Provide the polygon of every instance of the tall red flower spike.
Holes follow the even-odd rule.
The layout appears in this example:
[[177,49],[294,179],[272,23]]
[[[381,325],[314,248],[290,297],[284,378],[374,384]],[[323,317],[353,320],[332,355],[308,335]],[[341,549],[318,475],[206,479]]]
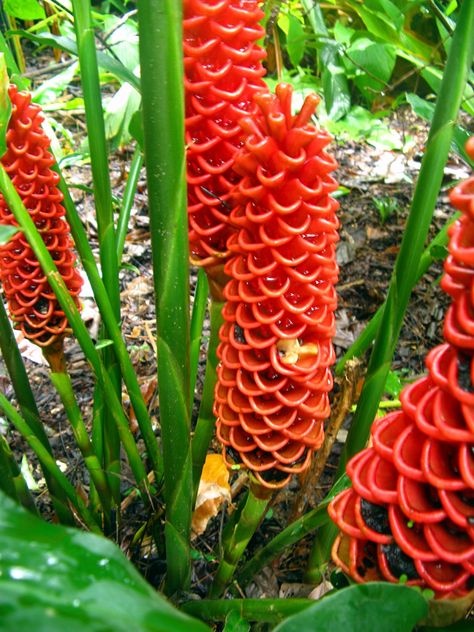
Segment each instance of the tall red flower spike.
[[252,98],[257,92],[268,89],[261,78],[265,72],[261,62],[266,52],[255,43],[264,36],[264,29],[258,24],[264,15],[260,8],[261,0],[184,0],[184,55],[186,110],[186,128],[189,234],[192,261],[207,267],[219,263],[228,256],[227,241],[232,229],[228,223],[230,192],[239,178],[232,168],[235,154],[243,144],[244,137],[238,122],[242,117],[257,112]]
[[[457,598],[474,589],[474,282],[474,176],[455,187],[451,194],[452,205],[463,212],[463,216],[450,229],[449,255],[446,261],[442,287],[453,299],[446,316],[444,327],[445,343],[434,348],[425,359],[429,375],[404,388],[401,395],[402,409],[376,420],[372,428],[372,445],[354,457],[346,468],[354,486],[336,497],[329,507],[329,515],[342,531],[333,548],[333,560],[358,583],[382,578],[397,583],[402,575],[409,579],[406,583],[431,588],[437,597]],[[467,148],[474,159],[474,137]]]
[[[10,85],[9,96],[12,103],[12,112],[6,137],[7,149],[1,161],[41,235],[60,273],[77,305],[82,280],[74,266],[75,262],[68,224],[63,220],[65,212],[61,204],[63,197],[58,188],[59,176],[50,168],[54,160],[49,150],[50,142],[41,125],[43,118],[40,107],[32,102],[29,93],[18,91],[16,85]],[[0,248],[0,276],[12,320],[16,328],[20,328],[25,337],[43,347],[51,345],[67,331],[68,322],[31,248],[22,233],[18,233],[4,246]],[[0,194],[0,224],[18,225],[3,198]]]
[[276,488],[284,486],[292,474],[302,472],[309,466],[313,450],[319,448],[323,439],[323,423],[329,413],[328,392],[332,386],[330,367],[335,358],[331,340],[335,330],[336,294],[334,288],[338,273],[335,257],[338,222],[335,213],[339,204],[329,195],[339,186],[329,174],[338,164],[323,151],[331,137],[309,122],[319,101],[315,94],[308,96],[299,114],[294,117],[291,112],[292,90],[288,84],[279,84],[275,95],[260,92],[255,98],[257,113],[240,121],[246,135],[245,147],[237,155],[234,168],[242,179],[236,188],[235,203],[229,220],[238,230],[229,239],[229,248],[233,255],[224,268],[230,279],[224,290],[226,302],[223,312],[225,322],[220,332],[218,380],[215,398],[218,437],[223,445],[228,464],[235,462],[249,468],[263,485]]

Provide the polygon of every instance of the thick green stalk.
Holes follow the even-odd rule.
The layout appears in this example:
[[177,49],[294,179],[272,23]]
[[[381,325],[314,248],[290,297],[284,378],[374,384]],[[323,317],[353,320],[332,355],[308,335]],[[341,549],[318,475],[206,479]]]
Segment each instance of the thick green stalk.
[[347,488],[350,483],[348,477],[344,474],[336,483],[330,492],[318,506],[289,525],[263,547],[256,552],[253,557],[244,564],[237,574],[236,579],[237,584],[243,588],[268,564],[284,552],[285,550],[299,541],[312,531],[331,521],[327,513],[327,506],[334,496],[341,491]]
[[[336,365],[335,371],[336,375],[342,375],[346,362],[354,357],[361,357],[369,347],[374,339],[381,321],[383,311],[385,307],[385,301],[378,309],[372,318],[358,337],[341,358]],[[450,226],[460,215],[457,211],[432,240],[421,256],[415,280],[415,286],[426,272],[437,257],[433,255],[433,250],[437,247],[445,247],[448,242],[448,230]]]
[[11,461],[11,452],[5,438],[0,433],[0,489],[15,501],[19,502],[19,500],[15,485],[13,468]]
[[194,399],[194,394],[198,370],[202,331],[205,315],[209,290],[209,286],[206,274],[202,268],[199,268],[194,296],[190,330],[190,403],[191,409]]
[[17,464],[13,454],[5,438],[0,433],[0,488],[8,495],[33,513],[37,514],[37,510],[34,501],[23,476]]
[[[116,321],[120,323],[120,295],[117,252],[113,210],[112,194],[108,163],[108,156],[96,48],[92,22],[90,0],[72,0],[81,79],[85,107],[87,130],[90,146],[90,155],[94,189],[94,194],[98,231],[100,257],[103,280],[112,305]],[[104,437],[103,446],[104,465],[109,475],[109,483],[115,498],[120,498],[120,439],[110,411],[105,407],[100,407],[103,414],[100,421]],[[121,380],[120,371],[112,348],[107,348],[102,351],[103,360],[118,398],[121,396]],[[101,331],[102,337],[107,338],[106,331]]]
[[41,462],[43,467],[48,471],[50,476],[56,480],[71,504],[80,520],[92,531],[101,535],[101,530],[79,494],[77,494],[74,488],[58,467],[53,456],[52,457],[39,440],[31,431],[28,424],[23,418],[8,401],[3,394],[0,394],[0,408],[17,430],[26,440]]
[[190,578],[190,535],[192,500],[189,388],[189,287],[187,211],[184,138],[184,89],[182,51],[182,3],[175,0],[138,0],[138,12],[143,109],[145,161],[147,176],[157,323],[158,381],[160,404],[160,418],[164,467],[164,490],[166,505],[165,535],[167,562],[166,592],[170,594],[188,588]]
[[[68,189],[56,165],[55,170],[60,176],[59,187],[64,196],[64,204],[67,218],[76,247],[94,293],[94,296],[109,335],[114,344],[114,349],[120,365],[123,377],[147,451],[148,457],[156,476],[157,481],[161,479],[163,470],[162,459],[154,432],[151,419],[139,385],[136,373],[127,351],[120,328],[116,322],[113,310],[103,282],[97,268],[92,250]],[[107,399],[105,392],[103,396]]]
[[121,261],[131,213],[131,211],[143,162],[143,157],[141,148],[137,145],[135,149],[129,171],[128,177],[123,196],[119,215],[117,223],[117,243],[118,263]]
[[229,523],[223,533],[223,555],[209,592],[209,597],[214,598],[221,596],[231,581],[238,563],[242,556],[250,540],[254,534],[265,514],[273,492],[252,480],[242,508],[236,520]]
[[46,348],[43,352],[51,367],[50,378],[60,397],[73,432],[76,443],[84,459],[85,464],[101,502],[106,526],[110,521],[110,515],[112,499],[106,475],[97,456],[94,451],[88,435],[86,427],[76,400],[70,377],[65,369],[62,342],[60,348]]
[[221,315],[223,303],[211,300],[210,305],[210,314],[211,328],[203,390],[199,414],[192,442],[193,473],[194,499],[197,493],[202,470],[215,427],[215,418],[213,412],[214,394],[215,386],[217,379],[216,371],[218,360],[216,353],[217,347],[219,343],[219,330],[223,320]]
[[231,612],[237,611],[245,621],[269,623],[276,623],[315,604],[315,600],[300,598],[290,599],[240,599],[220,600],[206,599],[186,602],[180,606],[184,612],[195,617],[212,622],[219,621],[224,621]]
[[76,306],[69,292],[28,212],[3,166],[0,163],[0,190],[40,264],[42,269],[66,316],[70,325],[74,332],[83,351],[90,363],[106,397],[107,404],[115,421],[137,483],[145,492],[148,488],[146,472],[120,401],[115,392],[108,372],[105,368]]
[[[48,452],[52,454],[50,443],[40,419],[39,414],[20,352],[17,344],[2,300],[0,298],[0,350],[9,374],[18,404],[23,414],[29,423],[30,429],[38,438]],[[74,518],[67,505],[65,495],[45,470],[44,475],[56,513],[61,523],[66,524],[74,524]]]
[[[348,460],[365,446],[378,405],[383,392],[405,313],[418,270],[424,245],[442,181],[444,170],[452,139],[454,123],[458,113],[474,54],[474,2],[463,2],[459,14],[435,108],[433,119],[415,190],[410,212],[390,284],[385,306],[370,359],[364,385],[340,461],[338,473],[343,473]],[[307,568],[310,574],[316,573],[315,558],[322,566],[329,557],[333,539],[334,529],[328,530],[323,528],[318,535],[316,545],[320,550],[318,556],[312,554],[311,565]]]
[[[17,344],[2,300],[0,298],[0,350],[11,380],[19,406],[26,408],[39,417],[39,415],[34,397],[21,355]],[[38,421],[34,429],[35,433],[42,438],[45,443],[49,443],[42,424]]]

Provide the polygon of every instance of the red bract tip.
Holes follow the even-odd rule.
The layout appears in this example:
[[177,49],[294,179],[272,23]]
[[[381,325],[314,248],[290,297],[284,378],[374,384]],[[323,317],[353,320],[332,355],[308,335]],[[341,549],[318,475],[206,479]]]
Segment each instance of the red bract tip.
[[[12,103],[12,112],[6,137],[7,150],[2,159],[2,163],[41,235],[75,303],[79,305],[78,296],[83,282],[75,267],[75,261],[68,226],[64,219],[65,212],[61,203],[63,197],[57,186],[60,177],[50,168],[54,160],[49,150],[50,142],[41,125],[43,119],[40,106],[31,103],[31,96],[25,92],[18,92],[16,86],[10,85],[9,96]],[[49,285],[33,252],[23,234],[19,233],[0,249],[0,275],[10,314],[15,326],[21,329],[25,337],[44,347],[51,345],[68,330],[67,319]],[[1,195],[0,196],[0,224],[18,225]]]
[[[453,299],[446,316],[444,330],[446,342],[430,351],[426,360],[429,375],[404,388],[401,394],[402,410],[375,421],[372,430],[372,446],[354,457],[346,468],[354,486],[335,498],[329,507],[329,515],[342,531],[333,548],[333,560],[357,582],[385,579],[397,583],[403,575],[408,583],[432,589],[438,598],[459,598],[474,588],[474,296],[472,291],[474,275],[474,177],[457,185],[451,194],[451,203],[464,214],[450,229],[449,253],[441,286]],[[474,153],[474,138],[470,139],[467,150]]]
[[323,442],[323,423],[329,413],[328,391],[333,387],[330,366],[335,360],[331,339],[335,330],[334,312],[336,305],[335,283],[338,273],[335,256],[338,222],[335,213],[339,205],[330,195],[338,186],[329,174],[337,165],[324,151],[331,137],[309,122],[317,101],[312,95],[307,99],[299,116],[291,113],[291,86],[282,83],[277,89],[277,95],[261,94],[255,100],[259,109],[250,117],[244,117],[240,126],[248,132],[244,147],[235,158],[235,169],[241,178],[233,197],[235,204],[229,220],[236,229],[227,242],[232,255],[224,269],[231,279],[225,287],[224,324],[220,332],[218,379],[215,408],[218,437],[223,444],[225,457],[229,464],[238,463],[250,469],[263,485],[276,488],[284,486],[292,474],[304,471],[309,466],[312,453]]
[[230,210],[230,194],[239,177],[232,169],[235,155],[243,143],[244,133],[237,123],[242,116],[255,114],[256,109],[253,98],[256,93],[267,89],[262,77],[265,72],[261,62],[266,53],[255,43],[265,35],[259,23],[263,16],[258,0],[185,0],[183,25],[186,108],[186,128],[189,236],[192,261],[199,265],[210,266],[223,261],[228,256],[227,241],[232,229],[227,220]]

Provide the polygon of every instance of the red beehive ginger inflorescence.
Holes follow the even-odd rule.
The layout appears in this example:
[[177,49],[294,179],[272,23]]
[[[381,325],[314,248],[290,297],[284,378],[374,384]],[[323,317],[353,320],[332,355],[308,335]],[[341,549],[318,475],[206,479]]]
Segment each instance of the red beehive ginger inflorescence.
[[[41,126],[43,119],[40,106],[32,103],[29,93],[18,91],[16,85],[10,85],[9,96],[12,103],[12,112],[6,136],[7,150],[1,160],[14,185],[43,239],[74,301],[79,305],[78,296],[83,282],[75,267],[75,260],[68,225],[64,219],[65,212],[61,203],[63,197],[57,186],[60,177],[50,169],[55,160],[49,151],[50,141]],[[0,247],[0,277],[11,317],[15,327],[21,329],[25,337],[43,347],[50,346],[67,331],[68,322],[32,250],[23,234],[18,232],[6,245]],[[0,194],[0,224],[18,225],[3,198]]]
[[183,0],[184,19],[183,28],[185,81],[188,202],[190,250],[193,262],[206,267],[222,262],[228,256],[227,241],[232,229],[228,222],[230,193],[239,178],[233,170],[234,156],[245,140],[238,124],[239,119],[257,111],[252,99],[256,93],[267,89],[262,77],[265,72],[261,62],[266,53],[256,42],[265,35],[259,23],[264,14],[260,8],[261,2],[257,0]]
[[232,255],[224,269],[230,280],[225,288],[224,324],[220,332],[218,379],[215,398],[218,437],[224,446],[224,455],[229,465],[236,463],[248,468],[264,486],[277,488],[285,485],[293,473],[300,473],[309,466],[312,452],[322,444],[323,424],[329,413],[328,391],[333,387],[330,366],[335,359],[331,339],[335,330],[336,293],[334,287],[338,274],[335,256],[338,222],[335,213],[339,204],[329,195],[339,186],[329,174],[338,164],[324,152],[331,137],[310,122],[318,101],[315,94],[308,96],[299,114],[291,114],[292,88],[286,84],[279,84],[276,94],[260,93],[255,98],[257,113],[240,121],[246,136],[245,146],[237,155],[234,167],[242,179],[236,188],[230,222],[238,229],[227,242]]
[[[403,575],[407,583],[432,589],[437,597],[459,598],[474,588],[474,268],[474,176],[455,187],[451,194],[451,203],[464,214],[450,229],[449,255],[446,261],[442,287],[453,299],[446,316],[444,326],[445,343],[433,349],[426,358],[428,375],[404,388],[401,395],[402,409],[376,420],[372,428],[372,445],[354,457],[346,468],[354,486],[336,497],[329,507],[329,514],[341,531],[333,547],[333,560],[358,583],[381,579],[397,583]],[[467,146],[474,159],[474,137]]]

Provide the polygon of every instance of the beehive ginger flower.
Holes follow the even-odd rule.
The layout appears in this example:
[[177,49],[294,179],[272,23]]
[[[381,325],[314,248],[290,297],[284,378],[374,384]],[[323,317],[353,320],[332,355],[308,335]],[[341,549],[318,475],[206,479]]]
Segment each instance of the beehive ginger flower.
[[337,164],[324,150],[331,137],[310,121],[319,99],[314,94],[307,97],[299,115],[291,113],[292,87],[281,83],[274,94],[262,93],[255,96],[257,113],[240,121],[246,136],[245,145],[236,157],[234,168],[241,178],[235,190],[230,221],[236,229],[227,242],[232,255],[224,269],[230,280],[225,288],[224,324],[220,332],[218,379],[215,396],[217,435],[224,447],[224,453],[229,465],[236,464],[247,467],[263,485],[278,488],[286,484],[293,473],[302,472],[309,466],[312,452],[322,444],[323,423],[329,414],[328,393],[332,386],[331,365],[335,358],[331,339],[335,331],[336,294],[334,287],[338,274],[335,255],[338,221],[335,213],[339,204],[329,195],[339,186],[329,174]]
[[[59,175],[50,169],[55,160],[49,150],[50,142],[41,125],[43,118],[40,107],[31,102],[31,95],[26,92],[20,92],[14,84],[9,87],[12,111],[6,136],[7,150],[1,161],[42,237],[75,303],[79,305],[78,296],[83,282],[75,266],[75,257],[62,203],[63,197],[58,188]],[[0,248],[0,279],[14,326],[22,331],[25,337],[43,347],[48,347],[61,338],[68,329],[68,322],[30,246],[22,233],[17,233],[8,243]],[[13,225],[17,224],[2,195],[0,195],[0,224]]]
[[[372,428],[372,445],[354,457],[346,468],[354,486],[333,499],[328,513],[341,530],[333,548],[333,560],[357,582],[384,579],[396,583],[402,578],[410,584],[432,589],[438,598],[460,598],[474,588],[474,293],[474,176],[454,188],[450,196],[452,205],[464,214],[450,229],[449,253],[441,286],[453,298],[444,322],[444,343],[431,350],[426,359],[428,375],[405,387],[401,394],[402,409],[375,421]],[[474,137],[466,147],[474,159]]]
[[260,7],[262,2],[254,0],[183,0],[184,19],[183,28],[184,52],[188,201],[190,249],[193,262],[205,267],[221,263],[228,256],[227,241],[232,229],[228,221],[230,192],[240,177],[233,171],[234,156],[244,141],[243,131],[238,124],[239,119],[257,111],[252,99],[256,93],[267,89],[262,77],[265,72],[261,62],[266,53],[256,42],[264,36],[264,29],[258,24],[264,14]]

